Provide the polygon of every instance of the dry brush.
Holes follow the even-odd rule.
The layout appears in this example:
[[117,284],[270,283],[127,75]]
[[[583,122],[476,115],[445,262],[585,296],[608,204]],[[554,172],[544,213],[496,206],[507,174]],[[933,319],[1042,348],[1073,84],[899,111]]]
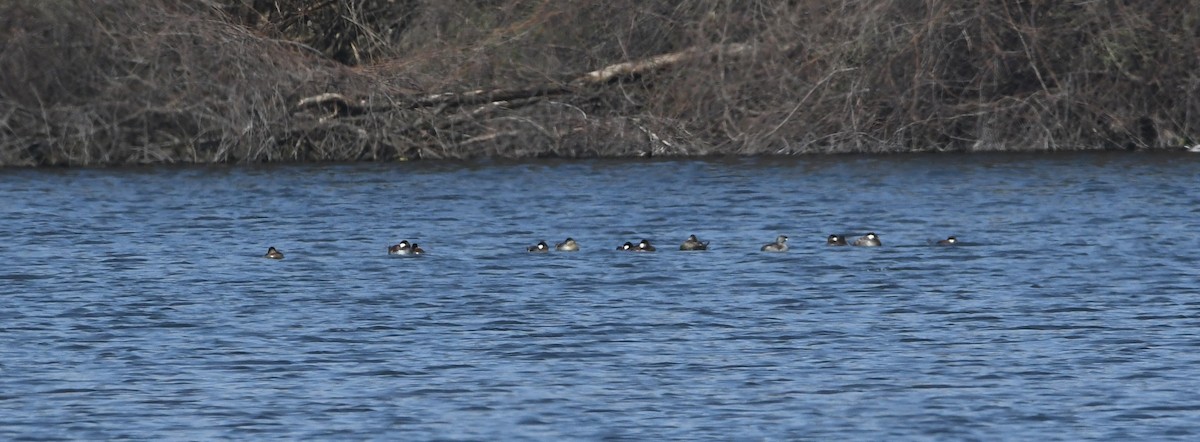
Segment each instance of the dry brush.
[[13,0],[0,4],[0,165],[62,165],[292,161],[387,161],[424,158],[802,154],[806,153],[1174,148],[1200,142],[1200,5],[1195,1],[1096,2],[887,0],[877,1],[641,1],[224,0],[190,1],[174,0]]

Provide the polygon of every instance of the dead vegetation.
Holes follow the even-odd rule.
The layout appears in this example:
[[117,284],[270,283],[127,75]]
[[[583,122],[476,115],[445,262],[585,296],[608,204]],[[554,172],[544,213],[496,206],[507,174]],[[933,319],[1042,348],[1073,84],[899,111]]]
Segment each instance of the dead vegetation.
[[639,1],[213,0],[194,2],[178,0],[13,0],[0,4],[0,165],[62,165],[295,161],[387,161],[430,158],[800,154],[804,153],[1175,148],[1200,142],[1200,9],[1192,2],[899,1]]

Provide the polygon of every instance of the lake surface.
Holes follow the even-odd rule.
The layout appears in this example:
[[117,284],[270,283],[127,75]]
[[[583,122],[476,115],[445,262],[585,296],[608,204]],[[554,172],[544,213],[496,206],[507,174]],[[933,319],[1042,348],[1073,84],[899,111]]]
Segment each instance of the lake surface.
[[[494,162],[0,171],[0,439],[581,440],[1197,439],[1200,435],[1200,154],[1107,153],[1103,154],[841,156],[738,160]],[[825,247],[831,232],[855,237],[878,232],[884,247]],[[578,253],[529,254],[523,249],[541,240],[557,243],[570,235],[582,245]],[[420,257],[388,256],[385,248],[403,239],[417,242],[429,253]],[[657,253],[616,252],[617,245],[646,238],[660,247]],[[683,253],[676,248],[691,233],[711,242],[711,251]],[[758,252],[779,233],[791,237],[786,254]],[[287,254],[281,262],[261,258],[269,245]],[[956,234],[961,245],[937,248],[929,243]]]

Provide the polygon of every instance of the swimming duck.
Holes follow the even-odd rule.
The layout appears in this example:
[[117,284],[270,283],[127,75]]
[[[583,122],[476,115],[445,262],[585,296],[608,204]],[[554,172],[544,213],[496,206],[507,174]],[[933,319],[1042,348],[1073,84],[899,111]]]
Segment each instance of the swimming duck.
[[827,238],[827,245],[832,246],[844,246],[848,245],[846,240],[843,236],[832,234]]
[[762,246],[760,250],[770,252],[784,252],[788,250],[788,246],[786,244],[788,237],[784,235],[779,235],[774,242]]
[[401,242],[388,248],[388,253],[391,254],[401,254],[399,255],[408,254],[411,252],[411,246],[407,240],[402,240]]
[[410,253],[414,255],[420,255],[425,253],[425,251],[419,247],[420,246],[416,243],[411,243]]
[[550,250],[548,245],[545,241],[541,241],[535,245],[527,247],[527,250],[530,252],[542,253],[547,252]]
[[956,237],[954,236],[949,236],[948,238],[943,240],[937,241],[937,245],[943,246],[956,245],[957,241]]
[[556,250],[561,251],[579,251],[579,246],[575,240],[569,237],[563,242],[559,243],[555,246]]
[[687,251],[702,250],[707,250],[709,242],[705,241],[703,242],[698,239],[696,235],[692,234],[681,245],[679,249]]
[[285,257],[282,253],[272,246],[268,250],[264,256],[265,258],[274,259],[282,259]]
[[878,236],[874,232],[870,232],[864,236],[857,239],[853,244],[855,246],[882,246],[881,242]]
[[627,241],[622,245],[617,248],[618,251],[632,251],[636,250],[634,245],[630,242]]
[[633,251],[644,252],[652,252],[657,251],[655,247],[651,245],[649,241],[645,239],[641,240]]

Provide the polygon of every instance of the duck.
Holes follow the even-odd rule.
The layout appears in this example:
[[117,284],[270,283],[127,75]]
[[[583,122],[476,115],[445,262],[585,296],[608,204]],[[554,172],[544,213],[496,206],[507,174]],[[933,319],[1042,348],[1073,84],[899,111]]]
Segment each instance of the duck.
[[388,247],[388,254],[397,254],[399,255],[408,254],[411,252],[411,246],[407,240],[402,240],[401,242],[395,245]]
[[563,242],[556,244],[555,249],[559,251],[579,251],[579,246],[573,238],[569,237]]
[[945,246],[956,245],[958,241],[955,236],[950,236],[946,239],[937,241],[936,244],[940,246]]
[[271,246],[268,250],[264,256],[265,258],[274,259],[283,259],[284,257],[283,252],[278,251],[275,247]]
[[648,240],[644,239],[638,243],[636,247],[633,251],[642,252],[653,252],[657,250]]
[[881,246],[882,244],[878,236],[874,232],[870,232],[864,236],[857,239],[853,244],[855,246]]
[[848,245],[847,241],[846,241],[845,237],[835,234],[831,234],[827,239],[827,245],[832,246],[844,246]]
[[786,243],[788,239],[788,237],[784,235],[779,235],[774,242],[762,246],[760,250],[768,252],[784,252],[788,250],[788,247]]
[[527,247],[528,252],[543,253],[548,252],[550,249],[548,245],[545,241],[540,241],[535,245]]
[[425,253],[425,252],[422,248],[421,249],[417,243],[411,243],[410,253],[414,255],[420,255]]
[[632,251],[636,250],[635,247],[632,243],[627,241],[622,245],[618,247],[617,248],[618,251]]
[[705,241],[700,241],[695,234],[691,234],[681,245],[679,250],[689,251],[702,250],[707,250],[709,242]]

